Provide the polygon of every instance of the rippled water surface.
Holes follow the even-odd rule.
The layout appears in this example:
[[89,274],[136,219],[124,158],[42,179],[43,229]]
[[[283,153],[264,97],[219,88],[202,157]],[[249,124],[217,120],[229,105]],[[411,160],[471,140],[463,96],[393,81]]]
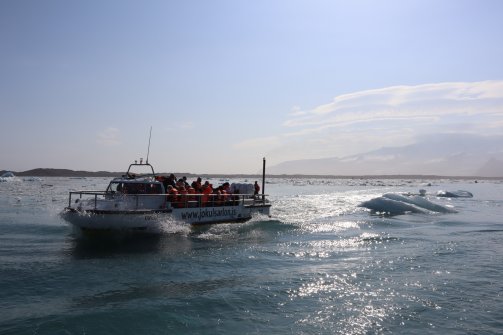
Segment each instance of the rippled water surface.
[[[67,203],[67,191],[79,189],[104,189],[109,180],[98,178],[84,179],[45,178],[32,180],[0,183],[0,334],[7,334],[279,334],[461,334],[503,334],[503,183],[497,181],[447,180],[379,180],[347,179],[341,180],[271,179],[265,188],[274,203],[270,218],[258,217],[247,223],[189,227],[179,223],[167,223],[163,234],[80,237],[57,215]],[[417,192],[421,188],[426,189],[430,201],[458,210],[453,214],[408,214],[391,217],[374,216],[357,204],[389,192]],[[435,198],[437,190],[465,190],[474,193],[474,198]]]

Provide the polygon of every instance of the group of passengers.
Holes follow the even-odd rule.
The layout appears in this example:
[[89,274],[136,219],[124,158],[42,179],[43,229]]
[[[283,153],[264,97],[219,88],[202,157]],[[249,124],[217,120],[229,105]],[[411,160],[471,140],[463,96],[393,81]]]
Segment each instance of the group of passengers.
[[[238,203],[239,199],[239,189],[231,189],[231,186],[228,181],[215,188],[213,186],[208,180],[202,183],[202,179],[199,177],[190,184],[187,182],[187,178],[185,176],[177,180],[174,174],[171,174],[167,177],[161,176],[155,177],[158,181],[162,182],[166,191],[168,201],[170,201],[174,207],[183,208],[183,207],[214,206],[234,205]],[[260,189],[260,188],[257,182],[255,182],[254,190],[256,196]]]

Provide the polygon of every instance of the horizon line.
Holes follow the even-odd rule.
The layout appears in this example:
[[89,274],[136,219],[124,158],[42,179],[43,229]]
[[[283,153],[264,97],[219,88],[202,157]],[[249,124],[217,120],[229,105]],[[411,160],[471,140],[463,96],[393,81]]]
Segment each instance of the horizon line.
[[[309,178],[320,179],[324,178],[333,179],[418,179],[464,179],[477,179],[492,180],[503,179],[503,176],[462,176],[450,175],[422,174],[385,174],[371,175],[367,174],[361,175],[347,175],[325,174],[266,174],[267,178]],[[18,176],[56,177],[109,177],[113,175],[122,175],[127,171],[96,171],[76,170],[60,168],[36,168],[24,171],[0,170],[0,172],[11,172]],[[210,178],[232,178],[263,177],[260,173],[253,174],[239,173],[203,173],[199,174],[188,172],[163,172],[154,174],[158,175],[173,174],[181,176],[204,176]],[[66,174],[58,174],[57,172],[62,170],[69,172]],[[50,171],[56,172],[51,174],[45,174]],[[31,175],[30,172],[37,172]]]

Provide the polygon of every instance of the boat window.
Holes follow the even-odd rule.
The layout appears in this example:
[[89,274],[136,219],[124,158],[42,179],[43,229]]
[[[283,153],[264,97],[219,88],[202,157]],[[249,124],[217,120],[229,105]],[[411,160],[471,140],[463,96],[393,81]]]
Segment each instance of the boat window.
[[123,188],[123,193],[132,194],[144,194],[145,192],[145,185],[140,183],[124,183]]
[[115,182],[111,182],[108,187],[107,190],[107,192],[122,192],[123,187],[123,183]]
[[161,194],[162,192],[161,184],[153,183],[146,185],[146,193],[151,194]]
[[162,194],[162,188],[160,183],[151,183],[147,184],[141,183],[137,183],[111,182],[107,188],[107,192],[115,192],[127,194]]

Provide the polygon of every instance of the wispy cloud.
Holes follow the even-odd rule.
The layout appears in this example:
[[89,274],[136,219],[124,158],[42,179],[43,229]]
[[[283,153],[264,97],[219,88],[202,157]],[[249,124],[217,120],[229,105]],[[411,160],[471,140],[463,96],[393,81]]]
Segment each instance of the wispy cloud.
[[503,81],[486,81],[470,83],[442,83],[413,86],[398,86],[364,91],[338,96],[331,103],[322,105],[304,113],[302,116],[289,119],[283,125],[287,127],[310,127],[321,125],[335,127],[358,123],[362,123],[410,119],[426,119],[429,123],[433,117],[440,123],[443,118],[455,116],[461,117],[473,115],[486,115],[495,114],[499,116],[503,113],[502,105],[503,99]]
[[[310,157],[324,157],[349,155],[386,146],[398,146],[412,143],[417,136],[438,133],[458,133],[503,134],[503,81],[483,81],[481,82],[454,82],[438,83],[410,86],[397,86],[351,93],[335,97],[332,102],[320,105],[308,110],[303,110],[299,107],[294,107],[287,120],[282,124],[286,131],[275,136],[269,147],[275,154],[284,155],[279,159],[300,159]],[[267,138],[245,141],[249,145],[255,144],[264,146]],[[322,145],[310,146],[305,143],[322,143]]]
[[99,133],[97,135],[97,142],[100,144],[107,146],[115,146],[120,144],[121,143],[120,138],[120,133],[119,129],[112,127],[110,127],[103,130]]

